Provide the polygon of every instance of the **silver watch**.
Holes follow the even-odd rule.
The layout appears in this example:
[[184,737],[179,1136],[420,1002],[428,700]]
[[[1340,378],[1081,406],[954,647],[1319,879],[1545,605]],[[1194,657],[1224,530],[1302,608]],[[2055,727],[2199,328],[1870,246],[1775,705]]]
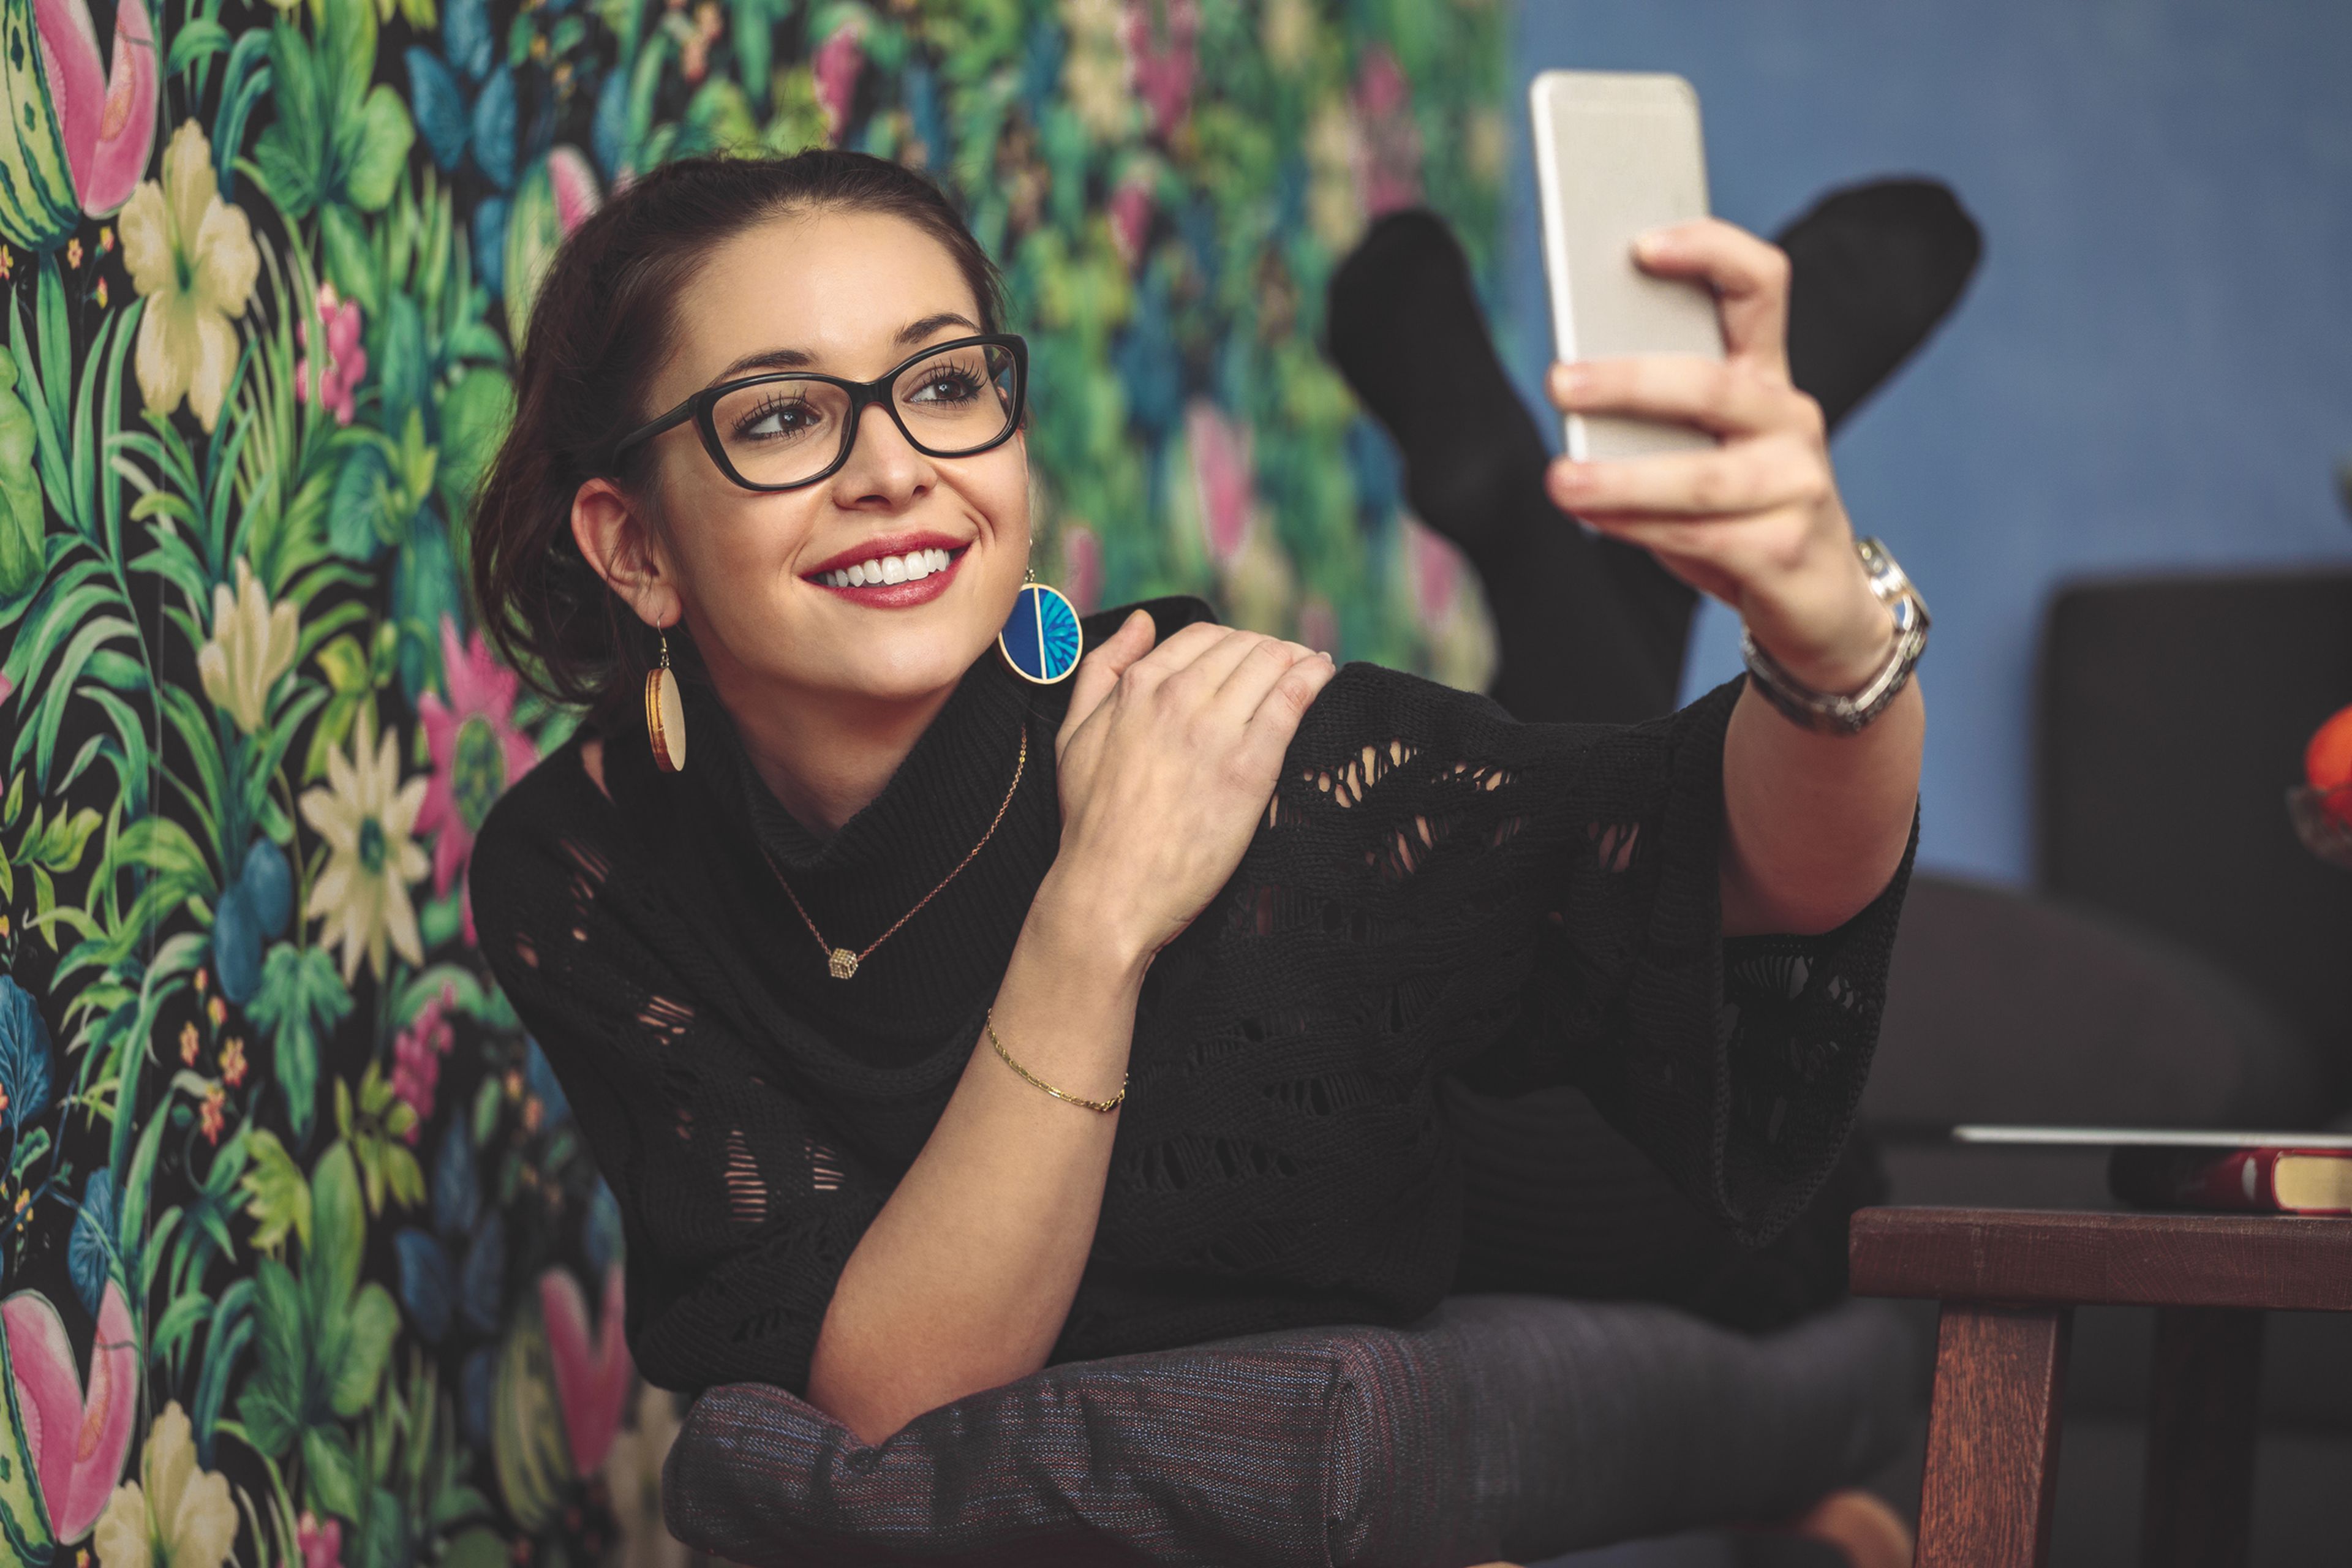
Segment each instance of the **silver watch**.
[[1743,623],[1740,651],[1759,692],[1784,715],[1803,727],[1832,733],[1851,734],[1864,729],[1889,706],[1908,682],[1927,644],[1930,617],[1927,605],[1898,563],[1877,539],[1865,537],[1855,542],[1873,595],[1889,608],[1894,620],[1895,640],[1885,662],[1861,689],[1850,694],[1823,693],[1804,685],[1757,644]]

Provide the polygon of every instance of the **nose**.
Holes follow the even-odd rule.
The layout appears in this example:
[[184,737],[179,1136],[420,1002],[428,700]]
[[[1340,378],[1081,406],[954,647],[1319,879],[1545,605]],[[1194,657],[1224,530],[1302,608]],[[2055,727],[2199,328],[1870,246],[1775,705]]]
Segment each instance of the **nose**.
[[902,508],[923,495],[937,480],[931,460],[913,447],[883,405],[876,403],[862,410],[847,461],[835,477],[835,502],[845,507]]

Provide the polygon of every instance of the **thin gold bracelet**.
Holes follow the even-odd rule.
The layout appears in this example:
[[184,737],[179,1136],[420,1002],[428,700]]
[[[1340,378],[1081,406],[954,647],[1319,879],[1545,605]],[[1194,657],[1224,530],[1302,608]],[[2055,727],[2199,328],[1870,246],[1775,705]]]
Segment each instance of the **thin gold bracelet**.
[[1020,1065],[1006,1049],[992,1028],[992,1008],[984,1016],[984,1027],[992,1047],[1008,1067],[1031,1085],[1056,1099],[1091,1111],[1108,1113],[1117,1110],[1126,1097],[1127,1084],[1124,1075],[1119,1091],[1109,1100],[1092,1100],[1066,1093],[1043,1081]]

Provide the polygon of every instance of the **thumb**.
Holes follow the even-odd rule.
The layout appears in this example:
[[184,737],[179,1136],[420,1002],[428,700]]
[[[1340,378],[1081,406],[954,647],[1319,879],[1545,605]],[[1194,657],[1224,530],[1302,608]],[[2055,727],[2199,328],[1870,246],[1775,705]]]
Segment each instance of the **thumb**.
[[1139,609],[1132,612],[1113,635],[1085,656],[1075,678],[1070,703],[1059,735],[1064,742],[1076,731],[1111,692],[1125,671],[1151,649],[1156,640],[1156,626],[1148,613]]

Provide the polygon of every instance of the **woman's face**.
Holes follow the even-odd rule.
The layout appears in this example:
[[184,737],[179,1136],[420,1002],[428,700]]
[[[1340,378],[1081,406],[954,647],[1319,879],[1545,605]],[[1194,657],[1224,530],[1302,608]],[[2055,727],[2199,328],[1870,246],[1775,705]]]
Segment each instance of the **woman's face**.
[[[1025,445],[1020,435],[989,451],[955,458],[929,458],[912,447],[882,406],[865,409],[846,463],[828,478],[795,489],[763,493],[740,489],[712,463],[690,422],[656,437],[663,563],[706,665],[730,700],[816,695],[910,701],[948,689],[996,637],[1024,574],[1030,537]],[[819,211],[763,223],[717,249],[677,306],[673,351],[652,385],[648,408],[664,411],[707,385],[771,371],[810,370],[861,382],[878,377],[931,344],[982,331],[980,305],[947,248],[915,225],[887,215]],[[836,578],[849,567],[912,552],[948,563],[919,581],[845,587]]]

